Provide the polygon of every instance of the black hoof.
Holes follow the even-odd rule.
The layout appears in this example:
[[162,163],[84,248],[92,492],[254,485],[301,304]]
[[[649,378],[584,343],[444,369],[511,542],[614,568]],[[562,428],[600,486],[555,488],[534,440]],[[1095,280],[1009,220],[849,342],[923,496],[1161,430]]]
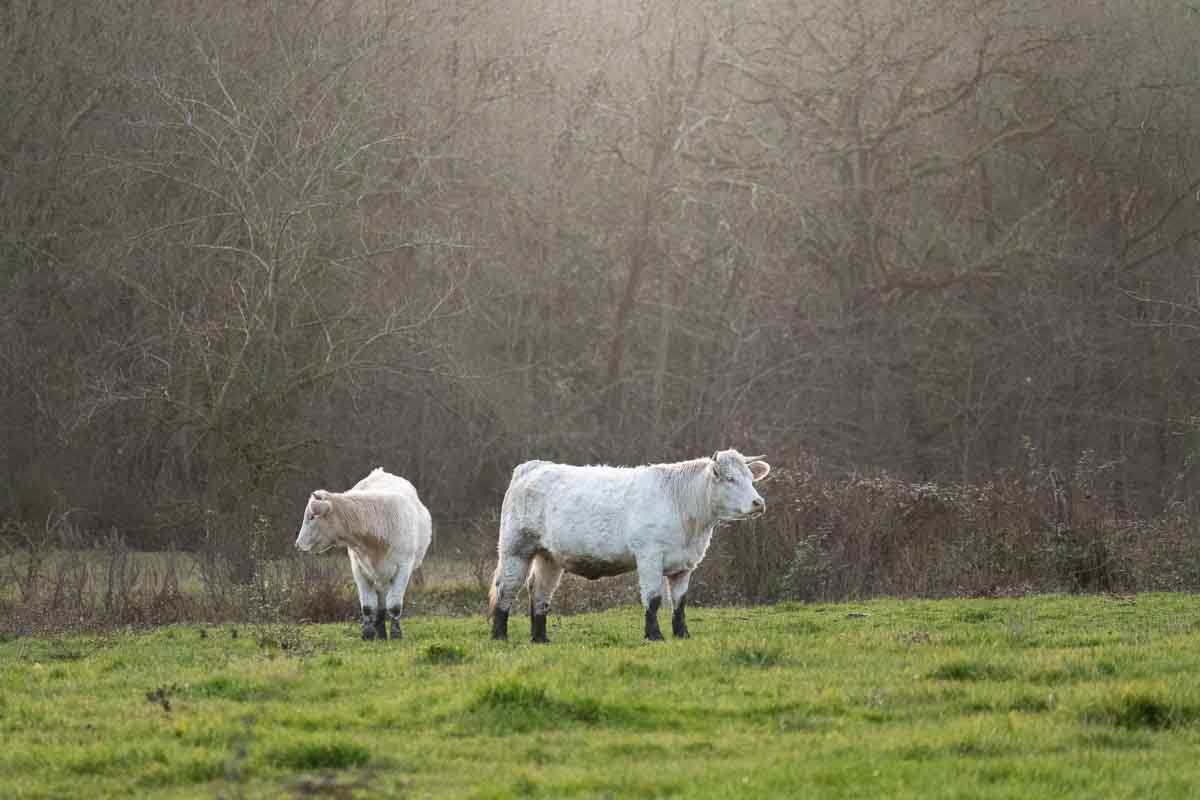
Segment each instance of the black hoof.
[[498,609],[493,612],[493,622],[491,636],[492,640],[507,641],[508,637],[508,621],[509,613]]
[[645,612],[645,639],[649,641],[662,641],[663,637],[659,625],[657,616],[661,603],[661,598],[656,596],[651,598]]
[[376,637],[376,632],[373,626],[369,627],[364,627],[362,631],[362,639],[365,641],[373,641]]
[[535,614],[531,616],[531,642],[541,644],[548,644],[549,640],[547,636],[547,618],[545,614]]
[[403,639],[402,629],[400,623],[393,621],[390,628],[390,639],[397,640]]
[[377,640],[382,641],[387,641],[387,616],[385,610],[381,609],[376,612],[374,620],[374,628]]
[[676,604],[672,617],[672,627],[673,635],[677,638],[690,638],[685,616],[686,594],[681,595]]

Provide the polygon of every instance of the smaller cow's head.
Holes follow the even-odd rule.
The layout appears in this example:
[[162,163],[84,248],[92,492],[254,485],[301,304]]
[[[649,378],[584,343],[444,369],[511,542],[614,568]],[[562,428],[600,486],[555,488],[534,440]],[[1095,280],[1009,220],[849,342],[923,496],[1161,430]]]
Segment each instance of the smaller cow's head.
[[761,456],[747,457],[732,449],[717,452],[712,456],[709,476],[711,489],[710,496],[714,510],[720,519],[737,519],[760,516],[765,510],[765,501],[752,485],[766,476],[770,470],[769,464],[761,460]]
[[338,544],[336,529],[331,519],[333,512],[333,499],[327,491],[317,490],[312,495],[307,503],[304,518],[295,545],[301,551],[311,553],[322,553]]

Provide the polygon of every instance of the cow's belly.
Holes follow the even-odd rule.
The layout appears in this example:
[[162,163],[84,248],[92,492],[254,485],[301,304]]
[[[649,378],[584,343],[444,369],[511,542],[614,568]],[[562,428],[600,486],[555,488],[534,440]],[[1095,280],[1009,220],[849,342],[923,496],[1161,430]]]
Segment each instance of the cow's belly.
[[633,552],[622,544],[616,534],[602,535],[597,533],[592,536],[547,536],[543,543],[543,551],[566,571],[591,580],[627,573],[636,570],[636,560]]
[[[634,554],[627,551],[619,555],[609,554],[548,554],[568,572],[591,580],[623,574],[637,570],[637,563]],[[664,553],[663,566],[663,575],[671,575],[694,570],[703,556],[684,549]]]
[[625,543],[622,528],[624,520],[621,508],[607,498],[601,503],[587,495],[565,492],[555,496],[548,502],[540,544],[543,551],[568,572],[590,579],[595,579],[627,573],[636,569],[635,555]]
[[593,557],[586,555],[561,556],[555,559],[566,571],[591,580],[628,573],[636,569],[636,563],[631,553],[627,559],[608,559]]
[[597,498],[586,493],[562,492],[549,497],[542,519],[540,549],[568,572],[590,579],[619,575],[637,570],[637,554],[663,558],[663,573],[668,575],[693,569],[703,557],[708,541],[686,543],[673,509],[660,508],[660,502],[638,503],[628,498],[612,497]]

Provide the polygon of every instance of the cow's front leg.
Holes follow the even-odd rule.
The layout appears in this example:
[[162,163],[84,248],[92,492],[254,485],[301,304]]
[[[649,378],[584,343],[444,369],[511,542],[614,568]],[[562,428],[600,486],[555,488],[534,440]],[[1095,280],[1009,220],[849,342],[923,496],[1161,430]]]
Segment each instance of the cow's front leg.
[[637,568],[641,596],[645,612],[645,639],[649,641],[662,641],[663,637],[658,621],[658,612],[662,604],[663,559],[662,554],[647,554],[637,558]]
[[673,611],[672,618],[672,625],[673,635],[677,638],[690,638],[685,616],[685,609],[687,592],[690,579],[691,571],[684,571],[667,577],[671,594]]
[[390,639],[402,639],[401,618],[406,591],[413,569],[412,564],[402,564],[399,569],[385,598],[386,608],[391,621],[390,628]]

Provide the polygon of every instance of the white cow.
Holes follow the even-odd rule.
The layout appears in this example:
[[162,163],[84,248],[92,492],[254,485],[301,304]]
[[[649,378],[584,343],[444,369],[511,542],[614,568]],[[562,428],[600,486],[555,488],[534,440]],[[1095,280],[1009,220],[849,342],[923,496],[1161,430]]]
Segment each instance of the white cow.
[[662,579],[667,577],[673,604],[672,626],[675,637],[688,637],[684,609],[690,576],[705,556],[716,523],[759,516],[766,507],[752,483],[766,477],[771,467],[759,457],[745,457],[735,450],[723,450],[709,458],[631,468],[562,465],[544,461],[529,461],[515,468],[502,505],[496,569],[490,595],[494,639],[507,639],[508,614],[520,585],[528,579],[533,642],[546,643],[546,615],[564,570],[591,579],[637,571],[645,616],[645,638],[651,640],[663,639],[656,616],[660,607]]
[[391,617],[391,639],[403,638],[400,621],[406,589],[412,574],[421,564],[432,539],[431,517],[410,482],[377,468],[347,492],[339,493],[317,490],[310,497],[295,546],[303,552],[320,553],[338,545],[347,548],[360,600],[364,640],[387,639],[384,611]]

